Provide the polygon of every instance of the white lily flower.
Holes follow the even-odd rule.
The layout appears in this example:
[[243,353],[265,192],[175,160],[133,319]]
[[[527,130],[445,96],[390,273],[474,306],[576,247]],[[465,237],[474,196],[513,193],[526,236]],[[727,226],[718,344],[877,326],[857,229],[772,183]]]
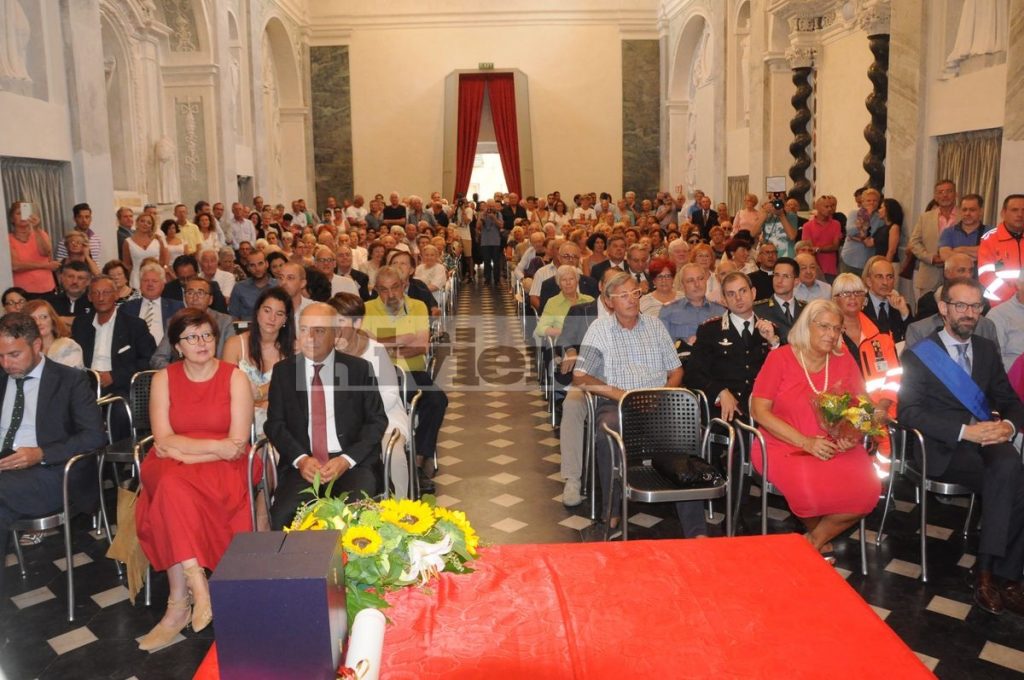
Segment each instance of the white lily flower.
[[410,583],[418,579],[424,585],[431,577],[442,570],[444,566],[444,561],[443,557],[451,551],[453,545],[451,536],[446,534],[440,542],[432,543],[420,540],[411,541],[409,547],[409,558],[410,566],[399,575],[401,580]]

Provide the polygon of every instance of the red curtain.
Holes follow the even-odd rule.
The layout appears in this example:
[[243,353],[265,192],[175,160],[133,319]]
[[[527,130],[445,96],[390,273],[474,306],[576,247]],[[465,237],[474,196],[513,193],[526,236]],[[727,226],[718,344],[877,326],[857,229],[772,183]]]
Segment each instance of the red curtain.
[[468,189],[474,163],[479,135],[484,92],[487,82],[486,77],[473,75],[460,75],[459,82],[457,137],[457,147],[455,189],[456,195],[460,194],[464,195]]
[[492,74],[488,80],[489,99],[498,149],[508,190],[521,196],[521,176],[514,82],[513,74]]

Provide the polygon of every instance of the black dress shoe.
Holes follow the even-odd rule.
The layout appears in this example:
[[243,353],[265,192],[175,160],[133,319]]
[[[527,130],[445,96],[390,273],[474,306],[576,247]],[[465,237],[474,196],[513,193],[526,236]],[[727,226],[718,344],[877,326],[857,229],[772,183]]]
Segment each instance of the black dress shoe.
[[417,472],[419,489],[421,494],[431,494],[435,493],[436,489],[434,481],[424,473],[422,469],[418,468]]
[[998,615],[1003,613],[1004,609],[1004,604],[1003,591],[996,583],[991,573],[987,571],[979,571],[975,585],[974,597],[976,604],[984,610],[992,614]]
[[1001,595],[1003,604],[1006,610],[1019,615],[1024,616],[1024,583],[1020,582],[1007,582],[1003,587]]

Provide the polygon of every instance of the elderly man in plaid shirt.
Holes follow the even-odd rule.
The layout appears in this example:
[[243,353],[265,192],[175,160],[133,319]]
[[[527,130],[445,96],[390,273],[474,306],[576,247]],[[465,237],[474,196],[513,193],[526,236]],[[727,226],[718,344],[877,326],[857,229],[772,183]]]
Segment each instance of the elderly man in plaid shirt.
[[[598,397],[595,431],[601,433],[601,426],[606,423],[612,428],[618,428],[617,403],[625,392],[632,389],[678,387],[682,384],[683,371],[672,340],[658,319],[640,314],[639,305],[641,290],[637,281],[628,274],[622,273],[614,276],[605,283],[603,294],[613,314],[594,321],[585,335],[575,366],[573,380],[574,385]],[[596,439],[596,459],[601,478],[604,516],[609,517],[609,528],[616,531],[621,520],[616,514],[619,492],[610,488],[611,451],[606,437],[598,435]],[[705,535],[707,531],[700,502],[676,503],[684,534],[688,537]]]

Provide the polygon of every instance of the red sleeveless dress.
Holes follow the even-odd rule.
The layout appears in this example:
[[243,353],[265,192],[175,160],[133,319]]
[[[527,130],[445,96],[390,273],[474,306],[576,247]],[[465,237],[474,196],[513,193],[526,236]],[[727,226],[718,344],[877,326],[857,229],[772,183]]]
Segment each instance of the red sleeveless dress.
[[[252,531],[246,482],[247,455],[243,455],[233,461],[221,461],[187,464],[168,458],[159,458],[151,448],[141,467],[143,490],[135,507],[138,539],[153,568],[162,571],[186,559],[195,558],[204,568],[215,569],[235,532]],[[167,366],[170,404],[170,423],[175,434],[201,439],[227,439],[231,422],[230,395],[231,376],[236,366],[222,361],[212,379],[197,383],[189,379],[180,361]]]

